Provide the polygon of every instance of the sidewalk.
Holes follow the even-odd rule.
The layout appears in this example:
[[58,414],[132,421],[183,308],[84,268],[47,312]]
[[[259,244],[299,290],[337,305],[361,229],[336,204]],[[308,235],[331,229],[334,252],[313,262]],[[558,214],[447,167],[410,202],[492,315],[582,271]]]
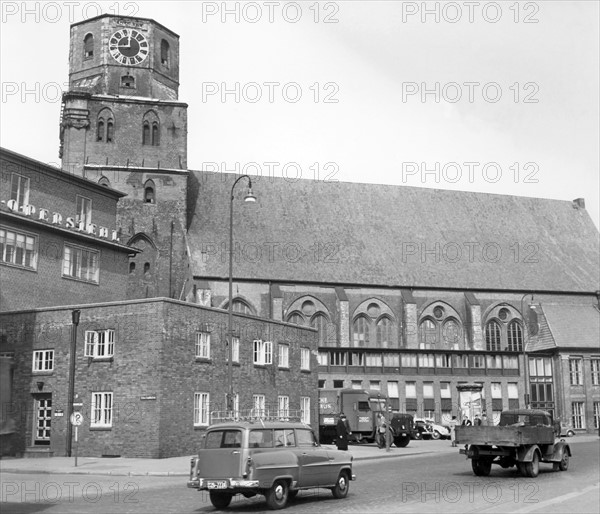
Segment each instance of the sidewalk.
[[[74,457],[28,458],[5,458],[0,461],[0,473],[29,473],[62,474],[106,475],[117,476],[189,476],[191,455],[162,459],[119,458],[78,457],[78,467],[74,466]],[[446,440],[429,441],[412,440],[406,448],[392,447],[390,453],[372,444],[366,445],[351,445],[348,450],[354,457],[354,461],[371,460],[385,458],[395,458],[414,455],[456,453],[457,457],[459,448],[452,447],[450,441]],[[568,443],[574,446],[573,451],[575,459],[577,454],[577,443],[599,441],[598,435],[582,435],[571,438],[564,438]],[[324,447],[337,451],[336,447],[332,445],[323,445]]]
[[[3,458],[0,462],[0,473],[28,473],[73,474],[127,476],[189,476],[191,455],[161,459],[122,458],[78,457],[78,467],[74,466],[75,457],[25,458]],[[396,457],[432,453],[445,453],[458,452],[458,448],[453,448],[449,440],[427,441],[410,441],[408,446],[404,448],[397,448],[393,445],[389,453],[373,444],[365,445],[350,445],[349,451],[354,457],[354,461]],[[322,445],[326,448],[337,451],[335,445]]]

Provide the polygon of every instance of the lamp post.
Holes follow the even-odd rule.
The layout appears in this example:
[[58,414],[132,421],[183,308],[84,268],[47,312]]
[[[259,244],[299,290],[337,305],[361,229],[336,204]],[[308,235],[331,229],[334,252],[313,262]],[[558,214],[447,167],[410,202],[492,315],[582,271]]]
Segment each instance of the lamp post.
[[70,354],[69,381],[68,394],[67,417],[66,454],[67,458],[71,456],[72,444],[72,429],[71,416],[73,412],[75,373],[76,350],[77,340],[77,329],[79,324],[81,311],[77,309],[72,311],[71,343],[70,348]]
[[256,202],[256,198],[252,192],[252,184],[249,175],[242,175],[236,179],[231,188],[230,203],[229,250],[229,280],[228,303],[228,375],[227,410],[233,412],[234,408],[233,371],[233,213],[234,191],[235,187],[240,180],[244,178],[248,179],[248,190],[244,198],[244,202],[252,203]]
[[[527,341],[524,337],[523,344],[523,350],[522,348],[524,367],[524,381],[525,391],[524,398],[525,408],[529,408],[530,402],[529,370],[528,355],[526,349],[526,345]],[[531,300],[532,302],[534,297],[533,293],[527,293],[522,296],[521,301],[521,314],[523,318],[524,324],[524,332],[525,330],[525,322],[524,305],[523,303],[525,298],[531,294]],[[529,328],[527,333],[529,334]]]

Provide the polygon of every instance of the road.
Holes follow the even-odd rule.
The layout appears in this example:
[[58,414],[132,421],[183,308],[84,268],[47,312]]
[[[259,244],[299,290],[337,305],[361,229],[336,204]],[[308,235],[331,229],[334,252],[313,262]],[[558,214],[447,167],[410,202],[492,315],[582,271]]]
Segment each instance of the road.
[[[519,513],[600,512],[600,442],[572,442],[573,457],[568,472],[554,472],[551,465],[542,464],[539,476],[535,479],[520,477],[514,469],[493,468],[490,477],[475,477],[468,461],[457,454],[427,454],[356,462],[354,468],[358,480],[352,483],[349,496],[343,500],[335,500],[329,491],[303,492],[289,504],[286,513],[354,513],[373,512],[380,513],[426,512],[441,513],[467,512],[488,513],[506,512]],[[40,512],[48,514],[70,513],[206,513],[215,511],[206,494],[185,488],[185,477],[122,477],[70,475],[15,474],[3,473],[1,477],[1,510],[3,514],[14,513],[25,514]],[[266,511],[262,495],[249,499],[236,497],[228,512],[253,513]],[[430,444],[448,444],[433,440]]]

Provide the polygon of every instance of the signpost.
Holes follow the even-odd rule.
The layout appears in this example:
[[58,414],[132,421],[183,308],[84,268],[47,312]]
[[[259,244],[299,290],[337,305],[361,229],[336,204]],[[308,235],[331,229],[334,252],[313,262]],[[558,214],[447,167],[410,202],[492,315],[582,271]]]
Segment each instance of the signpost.
[[83,424],[84,417],[81,412],[73,412],[71,416],[70,415],[70,420],[71,424],[75,427],[75,467],[77,467],[78,451],[78,427]]

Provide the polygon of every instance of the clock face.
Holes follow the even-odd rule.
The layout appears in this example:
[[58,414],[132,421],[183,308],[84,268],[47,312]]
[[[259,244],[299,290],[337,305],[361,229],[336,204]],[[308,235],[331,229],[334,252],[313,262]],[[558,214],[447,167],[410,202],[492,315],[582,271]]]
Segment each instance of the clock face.
[[118,62],[125,65],[135,65],[139,64],[145,60],[149,52],[149,45],[144,35],[134,29],[124,28],[117,31],[110,37],[109,44],[109,50],[113,58]]

